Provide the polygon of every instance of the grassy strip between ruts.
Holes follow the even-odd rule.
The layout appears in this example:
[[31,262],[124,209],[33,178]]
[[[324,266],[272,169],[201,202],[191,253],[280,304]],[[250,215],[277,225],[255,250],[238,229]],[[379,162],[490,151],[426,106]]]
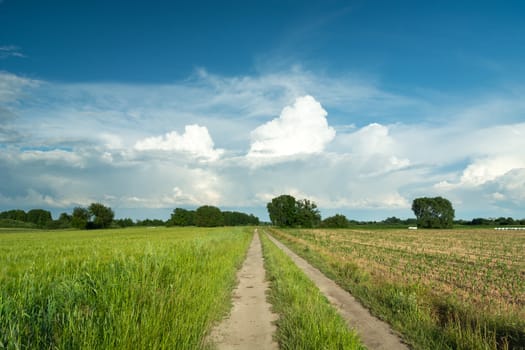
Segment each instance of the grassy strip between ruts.
[[273,305],[273,309],[279,316],[277,323],[277,338],[281,349],[366,349],[360,342],[356,333],[350,330],[342,318],[317,288],[282,251],[269,241],[266,235],[262,234],[261,238],[267,276],[271,284],[270,301]]
[[143,228],[105,231],[32,232],[4,234],[0,235],[0,349],[195,349],[205,347],[203,340],[214,322],[221,318],[231,304],[231,291],[235,284],[235,275],[244,258],[252,236],[252,228],[184,229],[172,229],[160,228],[153,230]]
[[[394,328],[402,333],[415,349],[525,349],[522,326],[523,320],[518,320],[513,324],[506,319],[506,315],[489,315],[466,305],[451,297],[436,295],[433,289],[419,283],[404,283],[400,281],[387,280],[373,275],[373,271],[367,271],[365,265],[359,266],[352,261],[343,259],[347,254],[338,252],[343,244],[333,237],[329,240],[325,240],[314,243],[302,238],[309,236],[308,231],[271,229],[272,234],[339,284],[350,292],[377,315],[391,323]],[[345,235],[345,231],[335,231],[334,235]],[[367,259],[366,253],[361,259]],[[372,247],[369,253],[373,254]]]

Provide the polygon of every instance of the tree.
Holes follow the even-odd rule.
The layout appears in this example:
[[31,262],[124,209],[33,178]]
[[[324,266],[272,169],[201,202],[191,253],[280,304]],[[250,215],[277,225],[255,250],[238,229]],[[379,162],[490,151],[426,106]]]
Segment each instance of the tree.
[[346,228],[349,226],[349,222],[345,215],[340,214],[336,214],[336,215],[329,217],[325,219],[321,222],[321,226],[327,228]]
[[315,227],[319,225],[321,218],[317,205],[314,202],[307,199],[297,200],[292,195],[282,195],[272,199],[272,201],[267,204],[268,211],[272,224],[283,227],[291,227],[295,226],[308,227]]
[[109,207],[104,206],[103,204],[97,203],[93,203],[88,207],[89,216],[93,218],[92,224],[94,228],[108,228],[111,224],[114,218],[114,214],[113,210]]
[[314,202],[307,199],[303,199],[296,202],[296,217],[295,224],[299,226],[308,228],[317,227],[321,221],[321,216],[317,207],[317,206]]
[[64,224],[70,224],[72,219],[72,216],[65,212],[64,212],[60,214],[58,221],[59,221]]
[[171,218],[169,222],[170,225],[179,226],[191,226],[195,225],[195,211],[191,210],[187,210],[182,208],[176,208],[171,215]]
[[166,222],[160,219],[146,219],[142,220],[138,220],[136,224],[138,226],[144,226],[151,227],[164,226],[167,224]]
[[205,205],[198,208],[195,213],[195,222],[196,226],[207,227],[211,227],[222,226],[224,222],[222,213],[219,208],[213,206]]
[[271,202],[267,203],[267,208],[271,222],[275,225],[283,227],[290,227],[296,225],[297,209],[296,200],[293,196],[289,195],[283,195],[273,198]]
[[47,228],[59,229],[63,229],[72,227],[71,223],[72,219],[72,215],[70,215],[64,212],[60,214],[58,219],[57,220],[47,224],[46,227]]
[[134,226],[135,224],[131,218],[122,218],[124,219],[120,219],[114,220],[114,223],[118,226],[123,228],[128,227]]
[[79,229],[86,229],[90,218],[90,215],[87,209],[82,207],[75,207],[72,214],[71,223],[72,226]]
[[385,224],[392,225],[401,224],[402,222],[402,220],[394,216],[390,217],[386,218],[388,219],[383,220],[384,225]]
[[11,210],[0,213],[0,219],[7,219],[21,221],[26,222],[27,220],[27,215],[25,211],[23,210],[17,209],[15,210]]
[[223,211],[222,213],[224,221],[224,226],[234,226],[255,225],[259,225],[259,219],[252,214],[249,215],[245,213],[234,211]]
[[415,198],[412,205],[412,209],[417,219],[417,226],[424,228],[452,228],[455,214],[454,210],[450,201],[444,198],[440,197],[429,198],[429,197]]
[[40,209],[33,209],[29,211],[28,212],[26,217],[27,221],[35,224],[40,228],[42,228],[52,221],[52,216],[50,212],[46,210]]

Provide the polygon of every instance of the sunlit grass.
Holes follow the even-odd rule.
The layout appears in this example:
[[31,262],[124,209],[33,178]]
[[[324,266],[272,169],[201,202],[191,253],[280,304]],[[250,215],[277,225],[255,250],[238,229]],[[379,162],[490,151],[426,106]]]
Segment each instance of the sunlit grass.
[[271,283],[270,301],[273,305],[274,311],[279,315],[277,337],[281,349],[310,349],[314,350],[321,349],[364,349],[355,333],[350,330],[342,318],[318,289],[291,260],[264,235],[261,235],[267,275]]
[[242,262],[251,237],[251,229],[239,228],[197,229],[193,228],[155,229],[132,229],[96,231],[32,232],[17,232],[4,230],[0,232],[0,348],[86,349],[196,349],[204,347],[204,339],[212,324],[221,317],[230,305],[231,291],[235,283],[235,272]]

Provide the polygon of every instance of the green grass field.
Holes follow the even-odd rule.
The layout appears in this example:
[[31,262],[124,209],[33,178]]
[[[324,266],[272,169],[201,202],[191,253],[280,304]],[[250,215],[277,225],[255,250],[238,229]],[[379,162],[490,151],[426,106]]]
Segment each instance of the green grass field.
[[[13,349],[206,349],[213,347],[205,341],[211,329],[229,310],[236,271],[242,265],[254,228],[193,228],[136,228],[96,231],[35,231],[20,229],[0,229],[0,348]],[[391,323],[415,349],[519,349],[525,346],[525,232],[502,232],[491,230],[285,230],[269,229],[274,235],[322,270],[358,298],[377,315]],[[277,338],[282,348],[296,349],[333,348],[360,348],[359,342],[310,281],[262,234],[267,276],[271,282],[270,300],[279,316]]]
[[235,272],[243,261],[253,230],[249,228],[185,229],[141,228],[137,229],[93,231],[32,231],[0,230],[0,349],[196,349],[206,347],[204,340],[212,325],[226,313],[230,306],[231,291],[235,284]]
[[525,232],[518,231],[514,232],[489,230],[327,230],[274,230],[273,234],[327,274],[357,297],[377,315],[389,321],[415,348],[426,349],[519,349],[525,346]]

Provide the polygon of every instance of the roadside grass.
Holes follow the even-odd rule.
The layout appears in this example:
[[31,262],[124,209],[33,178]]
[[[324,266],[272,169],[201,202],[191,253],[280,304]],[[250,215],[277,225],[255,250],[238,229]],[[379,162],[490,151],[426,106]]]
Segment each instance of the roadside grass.
[[252,228],[228,228],[206,229],[186,228],[130,229],[95,231],[76,231],[0,232],[0,348],[13,349],[191,349],[207,348],[204,340],[212,325],[226,313],[231,304],[230,296],[235,283],[235,275],[244,258],[252,236]]
[[525,312],[523,307],[524,269],[525,263],[522,251],[524,235],[499,236],[491,231],[478,233],[479,237],[465,236],[475,234],[449,231],[445,233],[431,232],[373,232],[345,230],[282,230],[272,229],[271,233],[355,296],[376,315],[388,321],[416,349],[525,349],[525,322],[522,316]]
[[274,310],[279,316],[277,323],[277,338],[280,348],[293,350],[300,349],[310,349],[314,350],[323,349],[365,349],[355,332],[349,330],[347,324],[316,287],[299,269],[288,256],[287,256],[269,240],[265,234],[261,234],[261,239],[267,276],[271,283],[270,298]]

